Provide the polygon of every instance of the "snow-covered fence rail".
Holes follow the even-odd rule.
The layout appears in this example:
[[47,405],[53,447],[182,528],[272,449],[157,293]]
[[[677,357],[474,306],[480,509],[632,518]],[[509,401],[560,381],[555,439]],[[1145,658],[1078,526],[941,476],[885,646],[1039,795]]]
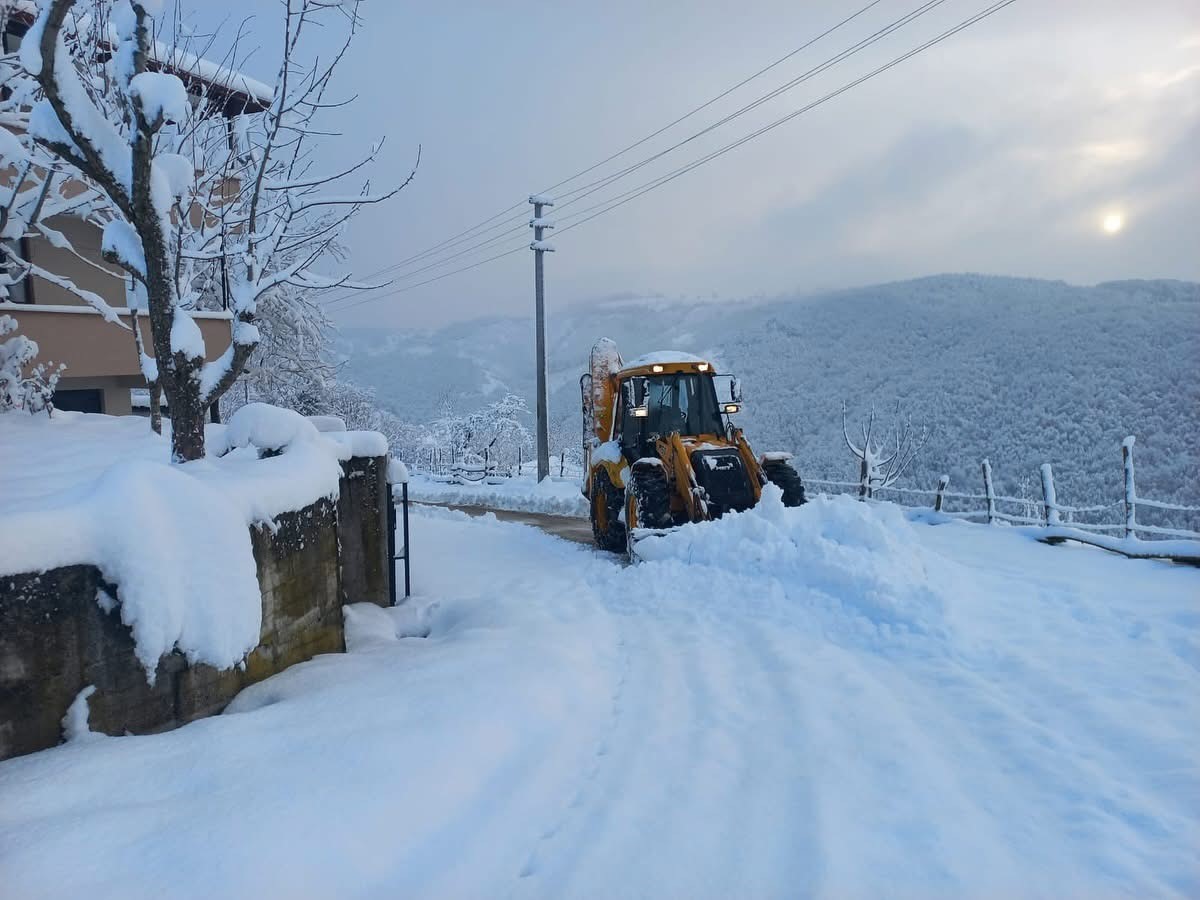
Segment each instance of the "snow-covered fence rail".
[[[1043,464],[1040,470],[1041,500],[996,494],[989,460],[982,460],[981,469],[984,492],[979,494],[949,491],[949,476],[942,475],[936,488],[927,489],[872,485],[870,492],[864,492],[862,481],[840,481],[805,478],[806,485],[818,488],[833,488],[836,493],[855,493],[862,499],[893,494],[900,505],[926,507],[927,503],[915,502],[915,498],[932,498],[931,508],[945,517],[999,524],[1039,527],[1038,538],[1052,544],[1069,540],[1093,545],[1132,557],[1167,558],[1200,565],[1200,531],[1138,522],[1138,507],[1185,514],[1200,514],[1200,507],[1166,502],[1140,497],[1136,492],[1133,455],[1134,439],[1131,435],[1121,443],[1125,490],[1123,498],[1103,505],[1072,506],[1059,502],[1051,464]],[[1105,513],[1121,516],[1119,521],[1088,521],[1081,517],[1098,518]]]

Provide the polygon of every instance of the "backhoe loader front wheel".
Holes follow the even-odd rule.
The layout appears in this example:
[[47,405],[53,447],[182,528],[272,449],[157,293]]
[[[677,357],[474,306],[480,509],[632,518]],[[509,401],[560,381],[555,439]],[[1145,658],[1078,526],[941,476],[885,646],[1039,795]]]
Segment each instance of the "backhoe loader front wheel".
[[625,493],[613,484],[606,470],[600,468],[593,475],[592,482],[590,514],[594,537],[597,545],[602,549],[618,553],[626,549],[626,528],[620,517]]
[[670,528],[673,524],[670,507],[670,491],[665,467],[659,459],[647,458],[635,462],[630,471],[627,505],[627,521],[631,512],[634,517],[634,527],[656,529]]
[[806,502],[805,492],[800,475],[787,459],[778,459],[764,458],[761,464],[764,474],[769,482],[779,487],[783,494],[783,502],[786,507],[798,507]]

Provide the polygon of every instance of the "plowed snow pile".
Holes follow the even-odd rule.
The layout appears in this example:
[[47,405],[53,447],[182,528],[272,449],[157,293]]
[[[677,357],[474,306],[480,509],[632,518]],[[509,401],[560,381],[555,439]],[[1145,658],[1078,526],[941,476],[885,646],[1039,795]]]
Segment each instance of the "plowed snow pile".
[[413,521],[415,600],[393,611],[359,606],[348,611],[348,654],[320,657],[242,692],[225,715],[152,737],[94,737],[0,765],[0,895],[19,897],[746,897],[1190,897],[1200,895],[1200,651],[1200,571],[1075,548],[1043,546],[1010,529],[909,523],[898,509],[835,497],[788,510],[770,493],[759,509],[642,541],[636,567],[523,526],[441,510],[419,511]]
[[947,564],[943,558],[933,562],[943,570],[933,577],[929,556],[897,506],[868,506],[844,496],[816,498],[800,510],[786,510],[779,488],[769,484],[758,507],[710,523],[686,526],[661,536],[653,535],[637,544],[640,559],[665,565],[664,582],[702,582],[711,585],[708,592],[728,590],[728,602],[737,606],[747,594],[760,606],[764,597],[779,598],[774,614],[794,619],[817,617],[830,626],[839,623],[869,633],[941,631],[944,621]]

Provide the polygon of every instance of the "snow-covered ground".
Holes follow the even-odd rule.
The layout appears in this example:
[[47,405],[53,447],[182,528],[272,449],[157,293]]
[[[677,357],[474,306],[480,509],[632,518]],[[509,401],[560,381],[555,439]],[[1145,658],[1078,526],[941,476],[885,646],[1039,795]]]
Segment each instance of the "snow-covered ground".
[[0,893],[17,897],[351,897],[1194,896],[1200,891],[1200,645],[1200,571],[1079,548],[1042,546],[1013,530],[910,523],[897,508],[830,497],[787,511],[772,494],[759,509],[643,542],[637,567],[524,527],[432,508],[413,515],[415,599],[401,609],[350,608],[348,654],[319,657],[243,692],[225,714],[167,734],[83,740],[0,765]]
[[458,484],[433,478],[422,474],[412,474],[409,485],[410,499],[415,501],[460,506],[478,506],[486,508],[579,517],[588,517],[588,505],[580,490],[580,476],[552,476],[541,483],[537,482],[535,474],[523,474],[517,477],[504,479],[497,483]]

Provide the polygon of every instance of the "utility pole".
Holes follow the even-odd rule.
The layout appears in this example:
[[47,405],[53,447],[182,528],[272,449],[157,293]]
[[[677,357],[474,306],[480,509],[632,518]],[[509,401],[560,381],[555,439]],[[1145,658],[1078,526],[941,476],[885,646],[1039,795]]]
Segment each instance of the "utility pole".
[[535,261],[535,291],[536,311],[535,315],[536,345],[536,416],[537,476],[539,482],[545,480],[549,475],[547,387],[545,337],[544,280],[544,253],[554,251],[554,247],[543,240],[544,231],[554,227],[553,223],[543,218],[543,209],[555,205],[551,198],[541,195],[533,195],[528,198],[534,209],[534,217],[529,223],[534,232],[534,239],[530,245]]

